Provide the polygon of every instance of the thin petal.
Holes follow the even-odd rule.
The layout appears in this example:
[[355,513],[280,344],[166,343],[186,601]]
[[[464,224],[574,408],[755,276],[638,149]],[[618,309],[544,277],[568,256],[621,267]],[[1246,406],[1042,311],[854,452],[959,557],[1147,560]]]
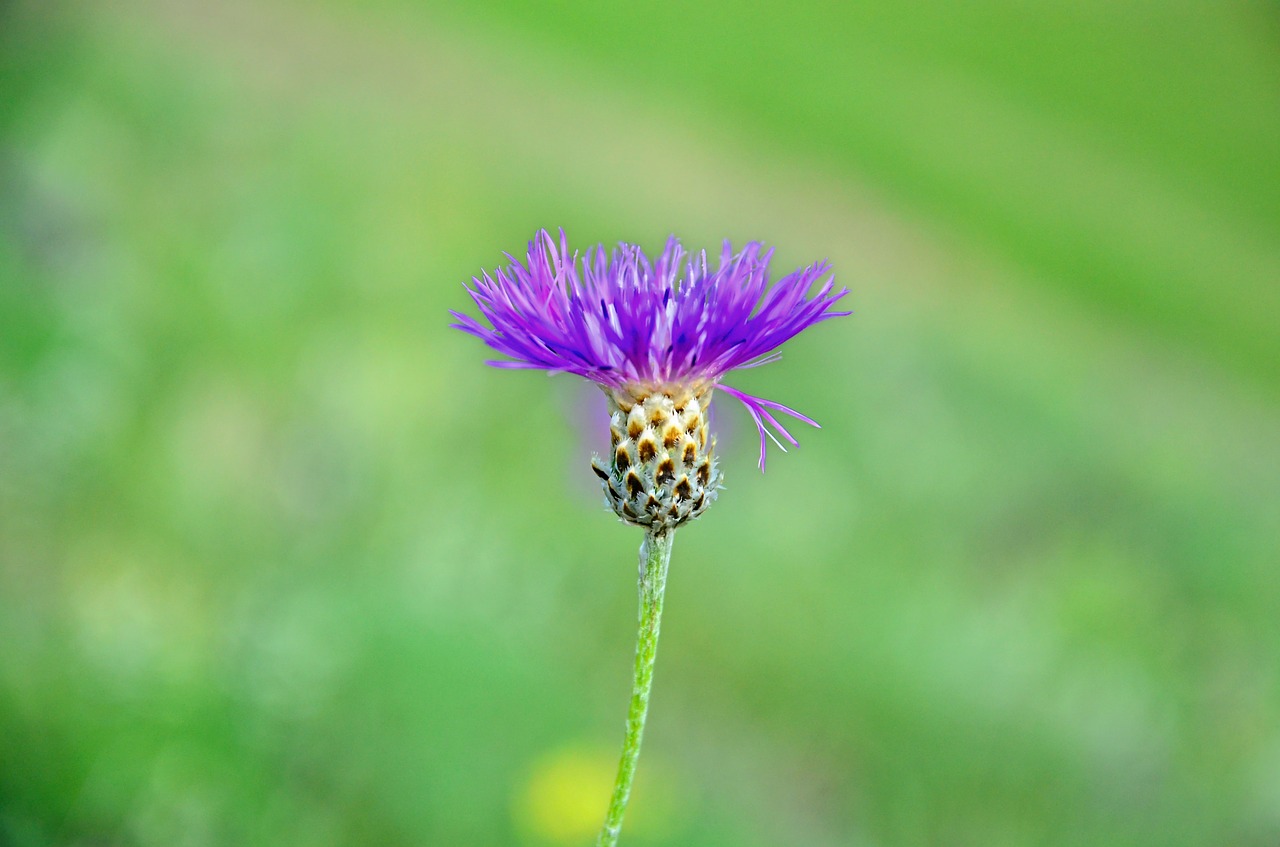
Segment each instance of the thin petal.
[[772,439],[785,452],[785,448],[767,428],[766,424],[772,427],[794,446],[798,446],[798,442],[789,432],[768,410],[773,409],[784,413],[820,429],[820,425],[806,416],[779,403],[750,395],[721,383],[718,388],[742,403],[756,424],[759,431],[761,444],[759,466],[763,473],[765,468],[766,448],[766,436]]
[[[453,327],[477,337],[507,359],[493,364],[508,369],[536,369],[577,374],[607,386],[665,390],[720,381],[729,371],[758,367],[778,360],[777,347],[809,327],[849,313],[836,307],[849,291],[836,288],[829,264],[813,263],[771,282],[769,268],[774,251],[751,241],[736,253],[727,241],[713,269],[705,250],[688,254],[673,236],[652,262],[637,245],[622,243],[610,251],[595,245],[581,254],[570,249],[566,234],[539,230],[529,242],[524,259],[507,254],[508,266],[476,276],[466,288],[480,313],[480,318],[453,311]],[[782,449],[798,442],[779,419],[778,412],[817,427],[816,422],[780,404],[725,387],[725,391],[743,403],[760,431],[762,470],[769,437]]]

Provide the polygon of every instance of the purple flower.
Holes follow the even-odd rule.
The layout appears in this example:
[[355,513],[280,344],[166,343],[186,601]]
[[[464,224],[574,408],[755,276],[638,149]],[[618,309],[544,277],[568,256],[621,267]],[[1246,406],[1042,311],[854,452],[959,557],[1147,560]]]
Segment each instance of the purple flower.
[[545,229],[535,234],[524,263],[507,253],[512,265],[474,279],[469,292],[489,325],[454,310],[455,327],[475,336],[511,360],[489,361],[494,367],[535,369],[576,374],[597,383],[624,408],[652,394],[708,397],[715,387],[744,404],[760,432],[760,468],[765,465],[766,435],[786,451],[771,429],[794,446],[797,442],[773,413],[780,412],[817,427],[815,421],[777,402],[747,394],[720,382],[729,372],[777,361],[776,347],[825,319],[851,314],[835,308],[848,289],[834,290],[829,264],[822,262],[797,270],[770,285],[768,270],[772,252],[752,241],[736,255],[726,240],[718,267],[710,269],[705,251],[688,257],[675,237],[653,263],[638,246],[622,243],[609,255],[602,245],[590,248],[582,259],[570,251],[562,229],[558,243]]

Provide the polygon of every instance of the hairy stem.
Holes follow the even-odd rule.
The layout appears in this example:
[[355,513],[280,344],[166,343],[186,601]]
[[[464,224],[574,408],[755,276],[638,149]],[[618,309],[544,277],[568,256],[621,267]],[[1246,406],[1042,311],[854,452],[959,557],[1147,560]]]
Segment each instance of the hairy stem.
[[633,689],[628,712],[624,742],[614,789],[604,825],[597,840],[597,847],[614,847],[617,843],[637,766],[652,684],[667,575],[674,535],[674,529],[663,533],[647,535],[640,548],[639,621]]

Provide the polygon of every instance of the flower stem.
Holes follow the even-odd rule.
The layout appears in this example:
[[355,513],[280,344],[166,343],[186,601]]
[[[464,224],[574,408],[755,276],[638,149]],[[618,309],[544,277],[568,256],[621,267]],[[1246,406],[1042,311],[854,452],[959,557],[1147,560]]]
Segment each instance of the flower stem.
[[640,547],[639,622],[633,688],[626,724],[625,738],[614,789],[604,825],[597,840],[597,847],[614,847],[617,843],[637,766],[652,684],[667,575],[674,535],[674,529],[658,534],[649,533]]

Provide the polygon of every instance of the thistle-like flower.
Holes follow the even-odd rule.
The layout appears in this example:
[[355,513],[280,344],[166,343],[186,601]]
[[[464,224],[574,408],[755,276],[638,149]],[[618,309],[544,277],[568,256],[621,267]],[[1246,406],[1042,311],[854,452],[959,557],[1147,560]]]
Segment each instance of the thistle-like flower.
[[689,258],[673,236],[654,264],[638,246],[623,243],[608,255],[602,245],[590,248],[580,263],[561,230],[559,243],[544,229],[530,243],[524,264],[509,254],[510,266],[474,279],[469,292],[489,325],[457,311],[454,326],[479,338],[511,360],[488,362],[495,367],[534,369],[577,374],[596,383],[609,398],[611,454],[592,468],[601,479],[607,504],[622,520],[656,532],[672,529],[702,513],[716,497],[721,480],[707,418],[713,391],[718,388],[744,405],[760,432],[760,470],[765,469],[766,436],[786,451],[778,436],[793,445],[798,443],[773,413],[780,412],[817,427],[817,422],[779,403],[747,394],[720,382],[729,372],[775,361],[778,346],[812,325],[843,314],[835,306],[848,289],[834,291],[829,266],[820,262],[795,271],[770,285],[768,273],[772,251],[753,241],[735,255],[726,241],[717,269],[710,269],[705,251]]
[[777,435],[794,445],[796,440],[773,414],[779,411],[817,427],[815,422],[784,405],[740,392],[720,382],[728,372],[776,360],[775,348],[811,325],[847,313],[834,310],[846,290],[834,292],[828,266],[823,262],[798,270],[770,285],[768,267],[772,254],[753,241],[735,255],[727,241],[718,267],[710,271],[705,252],[687,258],[676,238],[670,239],[655,265],[634,245],[622,244],[609,256],[601,246],[589,249],[581,262],[569,250],[562,230],[558,244],[544,229],[535,236],[524,263],[507,253],[511,266],[473,280],[471,295],[489,324],[455,311],[456,327],[475,336],[511,359],[489,362],[496,367],[537,369],[578,374],[596,383],[609,398],[611,455],[592,464],[604,487],[606,501],[620,518],[647,530],[640,554],[640,610],[634,682],[618,776],[597,847],[616,846],[635,771],[648,707],[674,528],[701,514],[715,498],[721,482],[707,419],[713,391],[718,388],[743,403],[760,431],[760,468],[764,468],[767,436],[785,450]]

